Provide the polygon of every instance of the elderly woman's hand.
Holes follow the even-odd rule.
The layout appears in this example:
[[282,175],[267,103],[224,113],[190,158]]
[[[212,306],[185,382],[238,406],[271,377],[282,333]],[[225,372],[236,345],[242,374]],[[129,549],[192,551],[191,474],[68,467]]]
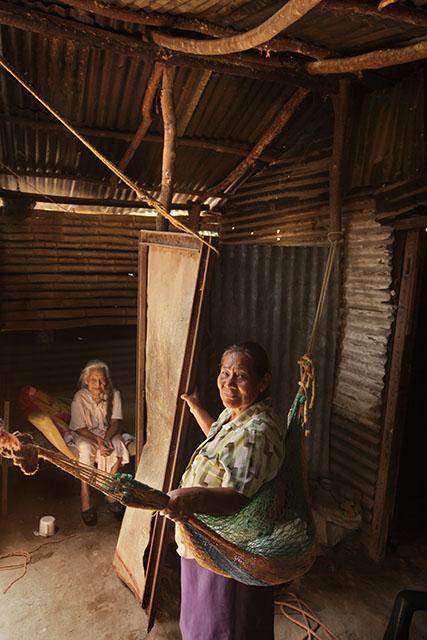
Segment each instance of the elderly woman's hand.
[[107,457],[112,453],[113,449],[112,443],[105,439],[99,439],[98,442],[98,448],[101,455],[102,456]]

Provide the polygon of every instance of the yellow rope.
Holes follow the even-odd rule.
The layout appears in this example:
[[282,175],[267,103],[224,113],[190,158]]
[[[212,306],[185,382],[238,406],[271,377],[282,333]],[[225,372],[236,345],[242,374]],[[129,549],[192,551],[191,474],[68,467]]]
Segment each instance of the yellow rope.
[[184,232],[194,237],[214,251],[219,254],[218,250],[185,225],[173,217],[159,201],[152,197],[144,190],[139,187],[124,174],[115,164],[110,161],[94,147],[71,125],[51,106],[40,96],[37,93],[33,87],[22,78],[10,64],[6,61],[4,57],[0,56],[0,66],[7,71],[35,98],[56,118],[84,145],[105,165],[120,179],[131,189],[134,191],[138,198],[145,200],[149,206],[153,207],[158,213],[164,217],[174,226]]
[[302,356],[298,361],[299,369],[299,391],[304,395],[305,399],[300,409],[301,425],[305,432],[305,436],[309,434],[308,421],[309,423],[309,411],[313,408],[316,396],[316,385],[314,364],[312,358],[322,315],[324,307],[336,252],[338,244],[342,241],[342,232],[332,232],[328,234],[328,239],[330,246],[317,307],[314,320],[307,353]]

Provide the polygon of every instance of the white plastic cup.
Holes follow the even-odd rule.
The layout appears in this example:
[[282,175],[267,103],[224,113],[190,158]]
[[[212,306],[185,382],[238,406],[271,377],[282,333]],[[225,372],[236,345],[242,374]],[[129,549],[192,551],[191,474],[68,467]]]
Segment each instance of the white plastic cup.
[[55,531],[55,516],[47,515],[40,518],[39,525],[39,536],[48,537],[54,535]]

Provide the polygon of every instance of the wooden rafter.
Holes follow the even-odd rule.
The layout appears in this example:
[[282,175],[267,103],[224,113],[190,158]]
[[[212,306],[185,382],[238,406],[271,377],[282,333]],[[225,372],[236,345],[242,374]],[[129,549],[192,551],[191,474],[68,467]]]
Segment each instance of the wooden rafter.
[[[168,211],[170,210],[173,192],[175,161],[176,153],[175,149],[176,133],[176,122],[173,98],[173,88],[175,73],[175,67],[167,67],[164,71],[162,76],[161,105],[164,133],[164,140],[162,160],[162,175],[161,188],[159,200]],[[163,220],[163,216],[158,216],[156,227],[158,231],[167,230],[167,224]]]
[[335,11],[339,13],[359,15],[367,17],[375,17],[385,22],[389,21],[411,25],[416,27],[427,28],[427,16],[425,12],[401,6],[394,6],[381,11],[370,2],[366,0],[323,0],[319,8],[325,11]]
[[[219,153],[246,157],[252,147],[248,145],[240,143],[228,142],[224,140],[218,141],[213,139],[199,138],[194,138],[182,136],[177,138],[177,146],[180,146],[210,150]],[[6,122],[34,129],[39,129],[45,131],[59,132],[68,135],[62,126],[55,122],[51,122],[6,114],[0,114],[0,122]],[[128,142],[132,140],[135,134],[130,132],[118,131],[88,127],[75,127],[81,134],[90,137],[95,137],[109,139],[115,139]],[[163,135],[156,133],[146,133],[144,137],[145,141],[163,145]],[[267,162],[275,161],[279,156],[279,152],[269,151],[262,154],[261,159]]]
[[223,38],[210,40],[199,40],[170,36],[156,32],[151,33],[152,39],[159,45],[177,51],[200,55],[221,55],[234,53],[247,50],[265,43],[290,26],[320,3],[323,0],[290,0],[263,23],[247,32]]
[[[230,26],[226,27],[197,19],[185,18],[162,14],[157,14],[153,12],[148,13],[110,6],[97,0],[69,0],[65,3],[80,10],[87,11],[91,13],[116,20],[121,20],[131,23],[145,26],[174,28],[182,31],[199,33],[209,37],[224,38],[239,35],[238,31]],[[273,38],[264,45],[255,48],[277,52],[287,52],[298,53],[316,59],[327,57],[330,53],[326,48],[308,43],[295,39]]]
[[[122,171],[126,168],[140,145],[150,126],[152,121],[152,107],[156,93],[162,77],[164,66],[159,63],[155,63],[145,92],[142,108],[142,120],[128,147],[118,165]],[[111,181],[112,186],[117,182],[117,178],[113,174]]]
[[318,79],[307,74],[303,64],[290,60],[275,60],[266,57],[239,54],[212,58],[206,57],[202,58],[185,54],[164,51],[153,43],[144,42],[137,36],[117,33],[89,25],[13,5],[0,0],[0,24],[20,29],[33,33],[38,33],[47,38],[53,37],[72,41],[81,46],[104,50],[131,58],[162,62],[166,65],[206,69],[226,75],[233,75],[297,86],[307,86],[314,90],[325,91],[334,89],[327,81]]
[[181,108],[179,112],[177,110],[177,136],[182,136],[185,132],[188,125],[199,103],[205,89],[212,75],[210,71],[204,71],[200,73],[196,79],[190,75],[181,91],[180,102]]
[[283,128],[307,96],[309,91],[305,89],[298,89],[285,103],[280,111],[268,129],[262,136],[245,159],[238,165],[219,183],[209,190],[210,194],[215,193],[222,192],[244,174],[256,161],[260,156],[263,151],[282,130]]
[[332,74],[357,73],[363,70],[384,68],[427,58],[427,41],[421,41],[421,42],[403,47],[391,49],[385,49],[346,58],[336,59],[331,59],[311,62],[307,64],[307,70],[313,74]]

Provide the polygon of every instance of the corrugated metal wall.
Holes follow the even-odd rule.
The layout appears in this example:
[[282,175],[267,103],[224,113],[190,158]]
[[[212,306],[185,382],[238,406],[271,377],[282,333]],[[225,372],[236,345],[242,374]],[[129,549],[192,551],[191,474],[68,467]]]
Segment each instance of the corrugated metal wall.
[[[328,195],[333,120],[330,103],[307,104],[309,118],[304,114],[304,126],[300,140],[292,140],[292,147],[287,146],[282,158],[249,177],[229,200],[221,227],[221,240],[232,243],[292,245],[317,245],[325,243],[329,224]],[[415,73],[394,86],[381,90],[361,93],[353,90],[346,148],[346,193],[359,188],[376,188],[404,180],[414,180],[426,173],[425,160],[424,83],[422,73]]]
[[343,261],[343,276],[340,314],[341,318],[340,338],[337,359],[337,369],[332,407],[330,442],[330,475],[345,486],[362,491],[365,525],[364,532],[368,533],[378,472],[381,437],[384,382],[388,357],[388,344],[395,315],[392,293],[392,230],[375,222],[374,211],[367,210],[346,217],[345,224],[346,234]]
[[[221,352],[227,345],[246,340],[256,340],[266,348],[271,360],[273,377],[272,394],[276,406],[284,418],[297,391],[299,357],[305,353],[313,321],[328,251],[325,247],[299,248],[260,246],[222,245],[215,265],[208,306],[207,333],[201,359],[199,386],[212,412],[217,414],[221,409],[216,390],[216,379]],[[326,475],[328,470],[328,434],[335,362],[335,350],[338,326],[338,270],[334,269],[315,354],[318,388],[318,396],[313,418],[310,471],[313,476]]]
[[137,243],[138,229],[144,225],[143,219],[129,216],[104,216],[38,212],[32,212],[27,215],[0,215],[0,232],[2,247],[0,270],[1,293],[0,326],[4,330],[63,328],[77,326],[111,324],[136,324],[137,256]]

